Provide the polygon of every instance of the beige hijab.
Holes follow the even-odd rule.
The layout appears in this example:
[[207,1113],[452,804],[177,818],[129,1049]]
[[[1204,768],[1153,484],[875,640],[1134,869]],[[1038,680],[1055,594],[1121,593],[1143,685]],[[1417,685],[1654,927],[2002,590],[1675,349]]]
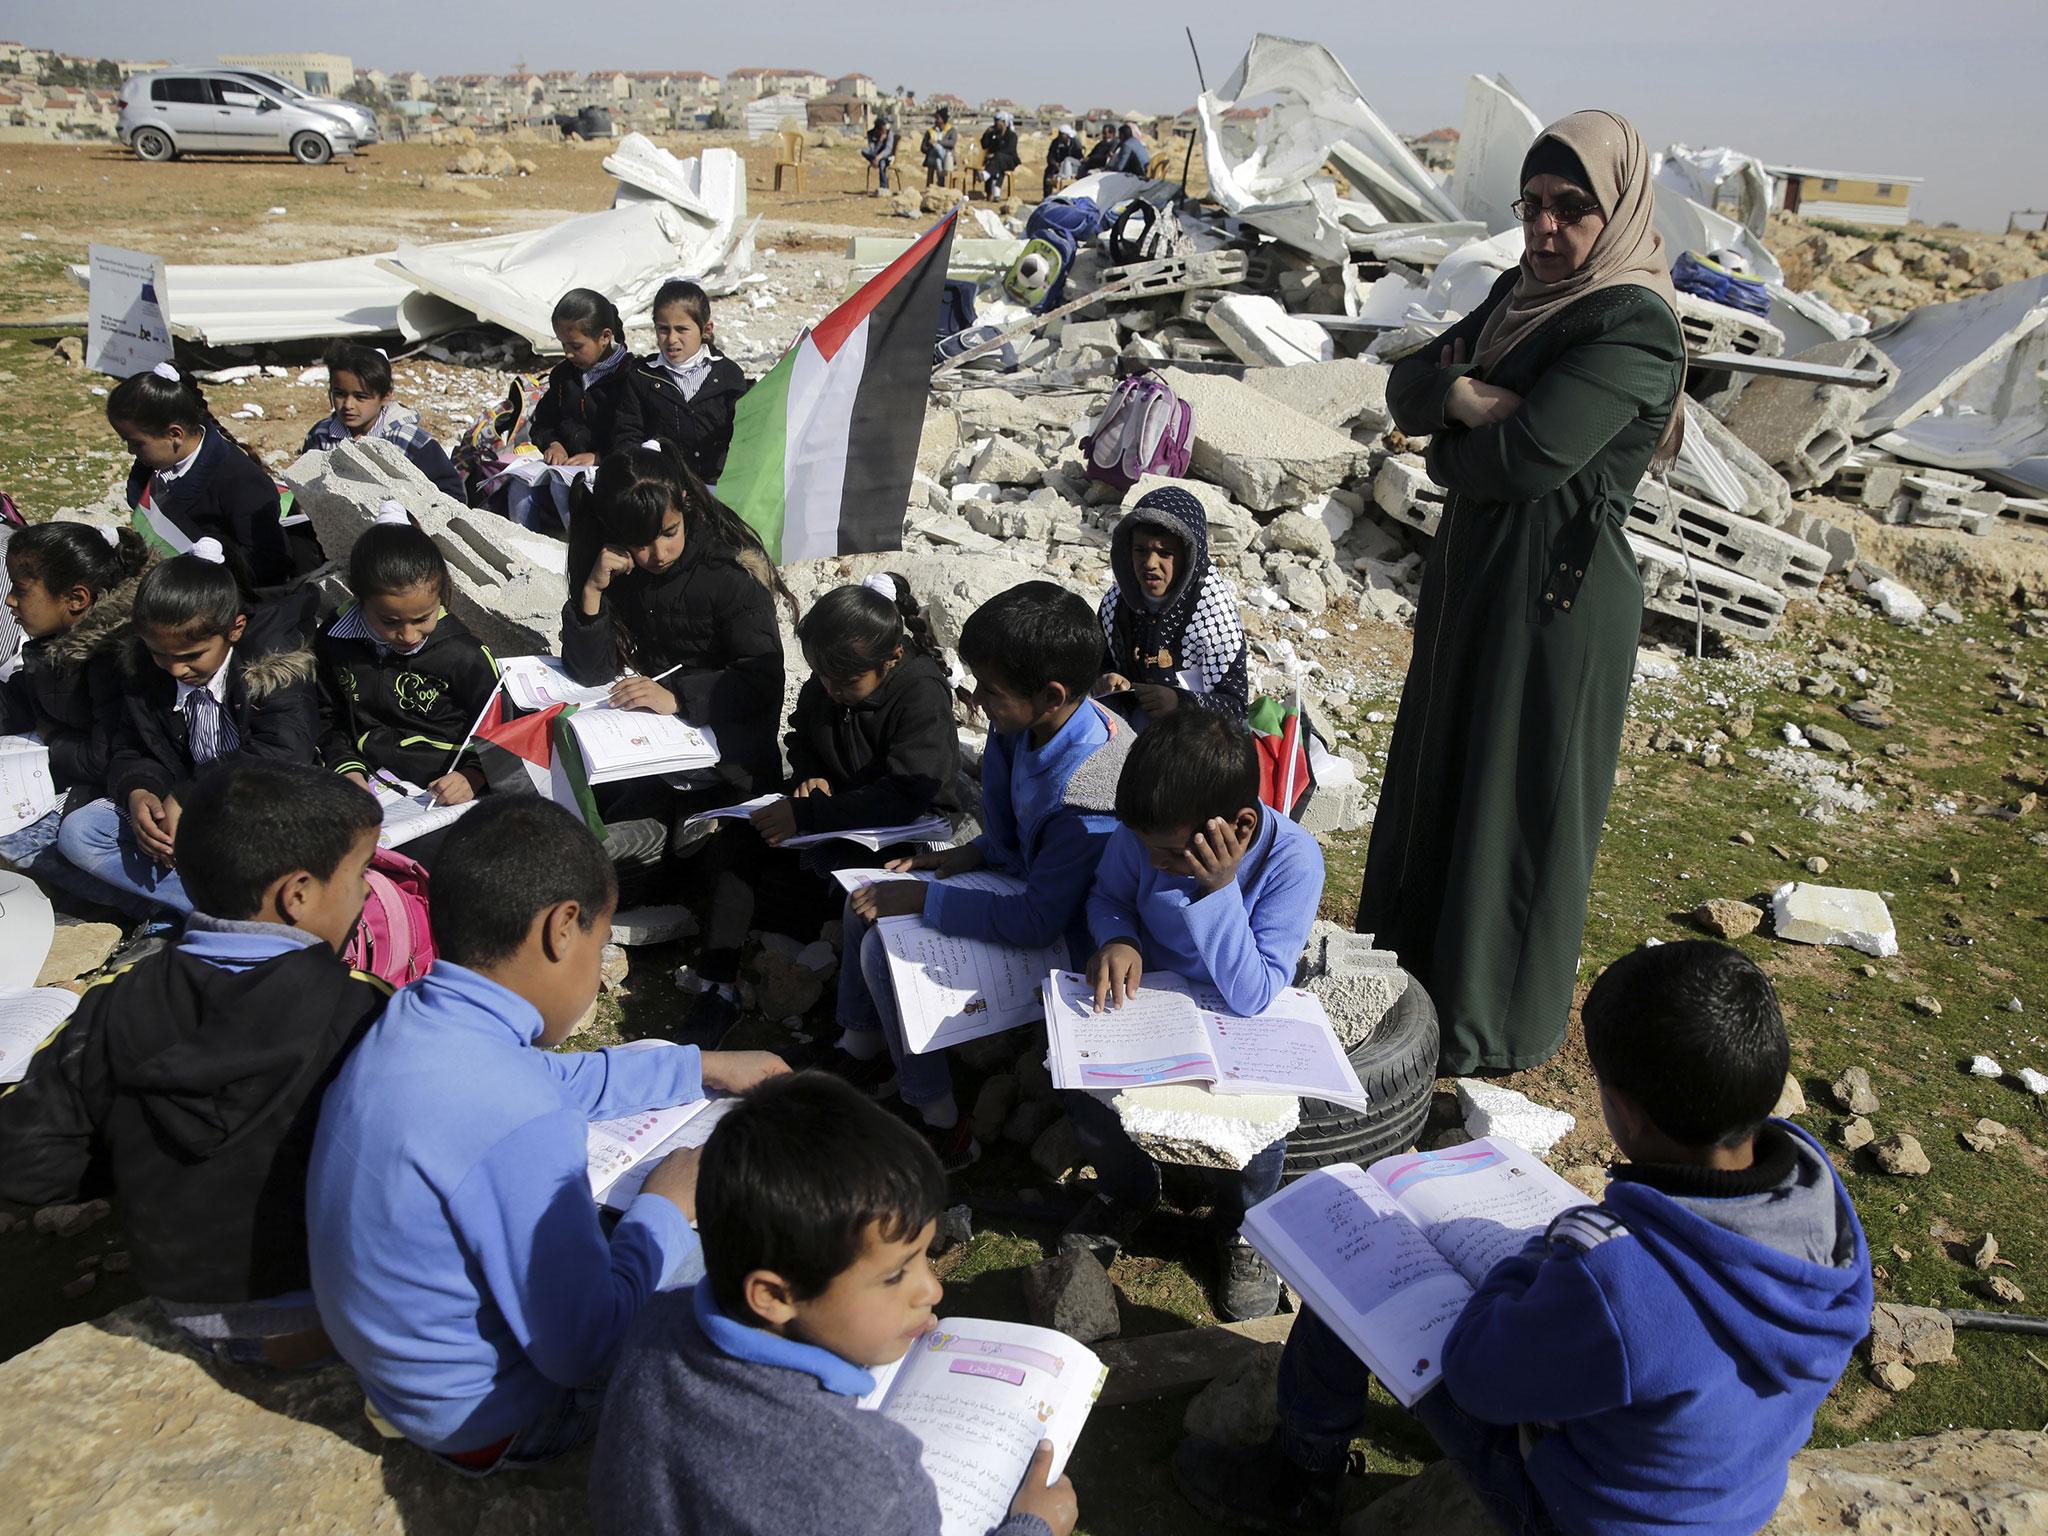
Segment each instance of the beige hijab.
[[[1676,312],[1675,293],[1661,239],[1654,227],[1654,191],[1648,156],[1635,129],[1626,119],[1602,110],[1576,112],[1543,130],[1535,144],[1551,138],[1571,149],[1585,169],[1589,190],[1607,218],[1585,264],[1555,284],[1538,281],[1524,260],[1515,289],[1483,324],[1473,360],[1487,372],[1558,314],[1592,292],[1623,286],[1639,286],[1654,293]],[[1658,463],[1675,456],[1683,435],[1683,401],[1676,405],[1654,456]]]

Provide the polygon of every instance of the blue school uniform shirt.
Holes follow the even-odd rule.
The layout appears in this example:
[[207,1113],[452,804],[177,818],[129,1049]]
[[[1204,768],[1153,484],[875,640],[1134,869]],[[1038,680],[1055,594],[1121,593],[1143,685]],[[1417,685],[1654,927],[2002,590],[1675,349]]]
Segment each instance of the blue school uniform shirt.
[[1231,1013],[1248,1017],[1264,1010],[1293,979],[1319,905],[1324,881],[1324,861],[1314,837],[1297,824],[1262,805],[1259,826],[1230,884],[1203,895],[1192,879],[1156,871],[1136,834],[1122,825],[1111,835],[1086,906],[1091,937],[1097,947],[1119,937],[1136,942],[1148,970],[1172,970],[1192,982],[1213,984]]
[[589,1384],[606,1368],[620,1339],[651,1293],[696,1267],[698,1242],[680,1208],[660,1195],[640,1194],[606,1240],[587,1177],[587,1122],[702,1098],[697,1048],[556,1054],[536,1047],[544,1021],[526,999],[476,972],[442,959],[423,978],[399,991],[347,1062],[323,1102],[308,1182],[308,1234],[313,1284],[323,1325],[379,1412],[415,1444],[457,1453],[487,1447],[533,1422],[564,1388]]
[[1020,876],[1029,884],[1023,895],[1001,896],[934,880],[928,887],[923,921],[940,932],[1028,947],[1044,947],[1065,936],[1071,948],[1086,953],[1085,897],[1106,843],[1117,824],[1113,811],[1116,780],[1133,738],[1131,727],[1088,698],[1043,746],[1031,746],[1028,730],[988,736],[982,761],[983,831],[974,841],[990,869]]

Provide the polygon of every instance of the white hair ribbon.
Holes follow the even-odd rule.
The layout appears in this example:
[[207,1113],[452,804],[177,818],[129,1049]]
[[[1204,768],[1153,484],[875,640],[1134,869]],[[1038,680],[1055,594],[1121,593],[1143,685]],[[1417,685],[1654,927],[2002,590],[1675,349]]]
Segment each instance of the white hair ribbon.
[[892,576],[884,572],[876,572],[870,574],[861,581],[861,586],[882,595],[893,604],[898,601],[898,592],[896,584]]
[[374,521],[374,525],[397,524],[410,524],[411,519],[405,508],[395,499],[387,499],[381,503]]
[[645,450],[660,452],[662,448],[662,444],[659,440],[650,438],[641,442],[639,446]]
[[109,547],[118,550],[120,529],[117,525],[98,525],[97,530]]
[[209,563],[218,564],[225,564],[225,549],[218,540],[209,536],[196,540],[188,553]]
[[151,373],[158,377],[174,383],[182,382],[182,377],[176,367],[168,362],[159,362],[151,368]]

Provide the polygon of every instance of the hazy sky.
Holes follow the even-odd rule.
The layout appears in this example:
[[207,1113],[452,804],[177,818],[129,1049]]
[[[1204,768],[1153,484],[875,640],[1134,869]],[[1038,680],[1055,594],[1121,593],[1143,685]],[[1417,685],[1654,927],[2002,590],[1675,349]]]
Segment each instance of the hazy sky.
[[1516,3],[1500,0],[1338,6],[1187,0],[1176,6],[986,4],[986,0],[742,0],[738,3],[512,0],[458,6],[446,0],[362,0],[324,7],[263,0],[67,0],[0,0],[0,36],[77,53],[206,62],[225,52],[313,49],[348,53],[358,64],[438,73],[533,68],[700,68],[718,75],[747,64],[868,72],[885,86],[1070,105],[1173,110],[1193,102],[1195,73],[1177,26],[1191,24],[1211,84],[1223,81],[1255,29],[1323,41],[1345,63],[1378,113],[1402,132],[1459,125],[1465,74],[1503,72],[1544,118],[1602,105],[1632,117],[1650,146],[1728,144],[1774,162],[1925,177],[1912,205],[1919,216],[2002,230],[2008,208],[2048,206],[2048,5],[2039,0],[1773,0],[1681,5],[1659,0]]

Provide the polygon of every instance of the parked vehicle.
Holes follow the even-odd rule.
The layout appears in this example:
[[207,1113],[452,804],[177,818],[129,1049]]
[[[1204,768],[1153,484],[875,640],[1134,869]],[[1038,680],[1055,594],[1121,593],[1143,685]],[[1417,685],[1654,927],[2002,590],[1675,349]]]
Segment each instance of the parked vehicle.
[[308,165],[322,165],[336,155],[351,155],[359,141],[353,119],[322,107],[288,99],[241,75],[221,68],[151,70],[128,77],[118,96],[118,137],[143,160],[166,161],[188,152],[235,153],[285,153]]
[[355,145],[360,150],[381,141],[381,130],[375,111],[366,105],[340,98],[310,94],[281,77],[261,70],[223,66],[221,72],[242,77],[276,93],[287,101],[340,115],[356,126]]
[[564,139],[579,138],[585,140],[611,139],[615,132],[609,109],[596,105],[582,107],[578,112],[555,114],[554,122]]

